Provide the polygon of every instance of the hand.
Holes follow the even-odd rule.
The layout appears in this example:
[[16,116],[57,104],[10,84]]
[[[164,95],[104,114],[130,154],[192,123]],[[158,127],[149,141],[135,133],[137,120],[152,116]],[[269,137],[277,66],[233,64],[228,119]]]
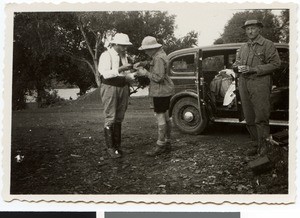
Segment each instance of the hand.
[[141,67],[141,62],[138,62],[133,65],[133,69],[139,69],[137,68]]
[[238,72],[244,74],[250,73],[250,67],[245,65],[240,65],[242,66],[238,66]]
[[127,82],[131,82],[135,80],[136,74],[137,73],[129,73],[125,75],[126,80]]
[[133,65],[133,67],[134,69],[138,69],[140,67],[145,67],[147,65],[148,61],[141,61],[143,62],[138,62]]
[[121,72],[129,70],[133,68],[133,65],[131,64],[126,64],[124,65],[120,67],[119,67],[118,71]]
[[147,74],[147,70],[146,70],[143,68],[138,68],[137,72],[136,73],[137,76],[145,76]]

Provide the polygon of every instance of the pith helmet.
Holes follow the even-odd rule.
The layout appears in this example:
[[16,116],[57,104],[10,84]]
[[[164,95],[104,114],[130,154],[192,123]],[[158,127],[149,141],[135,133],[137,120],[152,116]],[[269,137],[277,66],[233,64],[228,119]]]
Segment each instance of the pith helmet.
[[140,46],[139,50],[145,50],[149,49],[158,48],[162,46],[162,44],[159,44],[156,39],[156,38],[151,36],[147,36],[143,39],[141,47]]
[[132,45],[132,44],[129,40],[129,38],[127,34],[119,33],[117,33],[113,38],[113,39],[110,43],[114,44],[123,45]]
[[244,29],[248,26],[252,25],[256,25],[261,27],[262,29],[263,25],[262,22],[261,22],[257,20],[247,20],[243,26],[241,27]]

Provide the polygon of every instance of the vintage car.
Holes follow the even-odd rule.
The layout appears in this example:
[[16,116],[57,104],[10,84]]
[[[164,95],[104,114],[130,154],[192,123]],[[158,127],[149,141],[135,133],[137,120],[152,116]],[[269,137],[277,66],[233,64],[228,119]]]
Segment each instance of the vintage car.
[[[235,60],[237,49],[241,47],[241,43],[235,43],[233,44],[225,44],[203,47],[191,48],[179,50],[169,54],[169,60],[168,73],[175,85],[175,95],[171,98],[170,114],[176,127],[183,132],[193,134],[199,134],[203,132],[207,126],[209,122],[216,123],[245,123],[238,90],[238,78],[231,68]],[[289,49],[288,44],[275,43],[281,59],[281,68],[272,74],[273,82],[271,100],[271,109],[270,125],[275,125],[288,126],[289,110]]]

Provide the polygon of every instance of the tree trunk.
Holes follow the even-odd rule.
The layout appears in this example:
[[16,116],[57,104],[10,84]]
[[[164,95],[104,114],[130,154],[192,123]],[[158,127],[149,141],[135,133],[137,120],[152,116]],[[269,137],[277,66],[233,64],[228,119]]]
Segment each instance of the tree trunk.
[[94,72],[95,80],[98,87],[100,87],[101,84],[100,75],[98,71],[98,63],[97,59],[95,59],[93,60],[94,64],[94,70],[95,68]]
[[44,107],[44,106],[46,102],[46,97],[45,99],[46,95],[46,91],[42,87],[38,86],[37,89],[37,100],[38,108],[40,108]]

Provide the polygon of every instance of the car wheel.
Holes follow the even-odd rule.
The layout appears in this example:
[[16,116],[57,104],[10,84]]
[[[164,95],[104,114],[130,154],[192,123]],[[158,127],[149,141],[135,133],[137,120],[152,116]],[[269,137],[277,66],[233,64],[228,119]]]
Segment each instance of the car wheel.
[[172,115],[175,126],[180,130],[185,133],[192,134],[199,134],[203,132],[207,125],[208,121],[206,114],[206,113],[202,114],[202,119],[200,116],[197,99],[196,99],[192,97],[187,97],[180,99],[174,106]]

